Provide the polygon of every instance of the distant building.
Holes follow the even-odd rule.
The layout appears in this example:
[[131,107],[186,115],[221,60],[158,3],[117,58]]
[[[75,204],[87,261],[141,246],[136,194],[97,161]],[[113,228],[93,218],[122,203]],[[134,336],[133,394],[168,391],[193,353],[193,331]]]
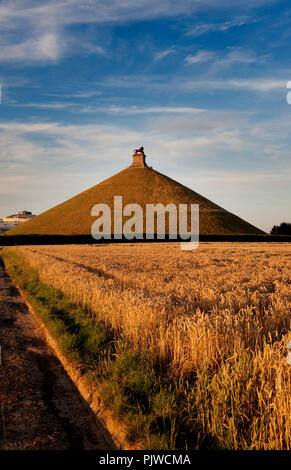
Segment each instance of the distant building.
[[9,230],[14,227],[27,221],[37,216],[31,213],[33,212],[23,210],[22,211],[18,211],[18,213],[6,217],[0,218],[0,233],[2,233]]
[[35,217],[30,211],[22,210],[24,211],[19,211],[18,214],[15,214],[2,218],[3,223],[4,222],[17,224],[15,223],[22,223],[27,221]]

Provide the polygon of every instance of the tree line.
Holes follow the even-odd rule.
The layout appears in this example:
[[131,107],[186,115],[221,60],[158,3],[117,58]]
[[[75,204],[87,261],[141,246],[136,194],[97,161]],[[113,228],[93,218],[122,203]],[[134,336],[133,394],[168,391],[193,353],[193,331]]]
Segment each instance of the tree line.
[[274,225],[271,230],[270,233],[270,234],[275,235],[291,235],[291,223],[283,222],[279,225]]

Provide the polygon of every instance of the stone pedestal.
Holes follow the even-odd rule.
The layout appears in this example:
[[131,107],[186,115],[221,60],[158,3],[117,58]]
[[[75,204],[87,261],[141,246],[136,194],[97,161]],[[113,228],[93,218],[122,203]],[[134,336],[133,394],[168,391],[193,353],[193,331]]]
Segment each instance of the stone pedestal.
[[147,165],[145,161],[146,155],[142,153],[136,153],[132,156],[133,160],[132,163],[130,167],[137,168],[142,168],[147,167]]

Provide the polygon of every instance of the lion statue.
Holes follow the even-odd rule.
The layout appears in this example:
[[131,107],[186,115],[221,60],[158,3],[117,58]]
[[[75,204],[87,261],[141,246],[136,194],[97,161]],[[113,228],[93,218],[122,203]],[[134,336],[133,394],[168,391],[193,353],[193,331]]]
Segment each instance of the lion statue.
[[139,147],[141,148],[137,149],[134,150],[135,154],[144,154],[144,147]]

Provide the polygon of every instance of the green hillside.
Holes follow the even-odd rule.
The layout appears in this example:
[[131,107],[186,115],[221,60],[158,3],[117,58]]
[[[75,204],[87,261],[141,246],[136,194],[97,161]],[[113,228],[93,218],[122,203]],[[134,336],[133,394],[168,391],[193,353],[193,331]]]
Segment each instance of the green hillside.
[[177,205],[182,203],[193,204],[199,204],[200,222],[200,234],[259,234],[264,232],[235,215],[218,206],[202,196],[164,175],[148,167],[140,168],[129,167],[104,181],[43,213],[35,218],[9,231],[5,235],[87,235],[91,233],[91,226],[95,218],[91,216],[91,208],[98,203],[104,203],[113,208],[113,196],[123,196],[123,207],[130,203],[136,203],[142,206],[145,214],[145,204],[160,203],[164,204],[173,203]]

